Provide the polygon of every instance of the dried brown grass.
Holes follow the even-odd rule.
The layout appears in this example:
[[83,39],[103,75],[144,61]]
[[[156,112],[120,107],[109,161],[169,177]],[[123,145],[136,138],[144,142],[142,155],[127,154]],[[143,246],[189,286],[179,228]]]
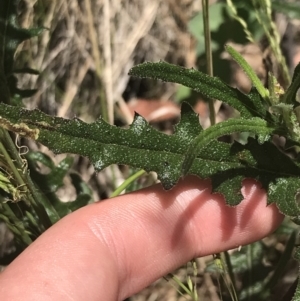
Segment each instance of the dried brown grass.
[[[88,121],[100,117],[101,107],[107,105],[109,120],[113,124],[115,108],[119,107],[118,111],[128,123],[130,120],[123,97],[124,92],[128,86],[129,78],[127,74],[129,69],[135,64],[145,61],[155,61],[167,59],[170,63],[178,63],[182,65],[193,66],[195,57],[192,40],[186,30],[188,20],[198,11],[200,1],[184,0],[178,1],[170,0],[166,1],[158,0],[153,1],[141,0],[67,0],[51,0],[46,1],[24,0],[21,11],[21,23],[22,27],[41,26],[48,28],[41,36],[25,43],[19,51],[19,64],[26,64],[40,71],[40,76],[28,76],[20,78],[20,84],[25,87],[38,88],[39,92],[25,104],[30,108],[39,107],[48,113],[66,117],[76,115]],[[161,89],[157,94],[174,94],[174,85],[164,85],[167,92]]]
[[[156,0],[152,1],[141,0],[22,0],[20,7],[20,25],[25,28],[40,26],[47,28],[39,37],[29,40],[19,48],[17,59],[18,67],[27,66],[39,70],[40,76],[20,76],[19,85],[25,88],[37,88],[38,92],[31,98],[25,101],[26,107],[30,109],[37,107],[47,113],[69,118],[75,115],[87,122],[91,122],[107,111],[107,119],[112,125],[116,119],[127,125],[132,122],[132,114],[128,106],[128,99],[136,96],[142,89],[129,83],[128,71],[133,65],[146,61],[166,60],[170,62],[188,66],[194,65],[195,60],[194,49],[192,39],[187,32],[187,22],[199,9],[199,2],[191,0],[169,1]],[[86,160],[82,160],[78,167],[86,180],[94,179],[95,197],[108,196],[115,187],[114,183],[124,181],[124,176],[119,170],[114,168],[114,172],[108,169],[96,176]],[[141,91],[150,97],[167,98],[175,92],[176,88],[174,84],[159,83],[154,91]],[[131,91],[124,100],[124,90]],[[104,192],[100,187],[106,187]],[[41,149],[48,152],[46,148]]]

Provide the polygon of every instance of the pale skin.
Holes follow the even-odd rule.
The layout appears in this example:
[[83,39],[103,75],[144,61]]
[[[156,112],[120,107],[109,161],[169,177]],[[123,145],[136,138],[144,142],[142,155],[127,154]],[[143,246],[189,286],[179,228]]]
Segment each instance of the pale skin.
[[236,207],[226,206],[222,196],[210,193],[210,182],[193,177],[188,177],[170,191],[164,191],[160,184],[136,192],[87,206],[67,216],[48,230],[23,252],[0,276],[0,295],[2,301],[78,300],[97,301],[121,300],[141,290],[155,280],[165,275],[193,258],[216,253],[250,243],[265,237],[279,226],[283,218],[274,205],[266,207],[266,192],[260,188],[260,184],[250,179],[243,182],[242,192],[245,199]]

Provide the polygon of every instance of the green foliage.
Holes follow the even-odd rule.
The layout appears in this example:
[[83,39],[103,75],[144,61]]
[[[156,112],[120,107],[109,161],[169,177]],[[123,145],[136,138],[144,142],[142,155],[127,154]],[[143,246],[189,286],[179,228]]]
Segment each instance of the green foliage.
[[29,68],[20,69],[16,69],[14,65],[14,57],[18,46],[24,41],[40,34],[43,30],[42,28],[26,29],[20,28],[18,25],[16,7],[19,1],[17,0],[11,0],[7,1],[1,1],[0,6],[0,90],[2,97],[2,101],[9,101],[11,98],[16,104],[20,104],[20,100],[25,97],[31,97],[37,90],[20,90],[17,86],[17,79],[13,73],[28,73],[35,74],[38,72]]
[[[223,50],[223,46],[222,42],[228,42],[225,40],[232,39],[237,42],[246,42],[245,37],[243,34],[243,29],[239,22],[233,19],[232,11],[228,8],[228,4],[224,2],[217,2],[211,5],[209,10],[210,18],[210,27],[212,34],[212,50],[215,51],[220,49]],[[250,30],[257,40],[262,36],[262,30],[255,20],[256,19],[251,1],[233,1],[239,15],[243,16]],[[188,30],[195,38],[197,42],[197,55],[200,56],[205,53],[205,46],[203,22],[202,20],[203,16],[201,10],[189,23]],[[230,29],[234,28],[234,36],[230,35]],[[218,39],[220,35],[224,35],[222,39]]]
[[229,45],[228,44],[225,48],[227,51],[231,56],[244,70],[244,71],[249,77],[253,85],[256,89],[262,98],[266,101],[268,101],[269,97],[269,91],[265,88],[260,80],[251,67],[247,62],[238,52],[234,50],[234,48]]
[[[228,80],[228,74],[231,72],[227,61],[220,59],[220,54],[224,51],[224,47],[229,41],[240,44],[248,44],[249,38],[257,41],[263,36],[263,28],[258,24],[254,10],[251,1],[233,0],[235,1],[223,1],[218,1],[210,5],[209,8],[211,39],[211,47],[214,60],[214,74],[217,74],[222,80]],[[188,30],[195,39],[197,43],[196,49],[197,59],[197,66],[201,71],[205,63],[206,65],[205,52],[205,38],[202,18],[203,18],[202,10],[188,23]],[[180,86],[177,92],[176,99],[179,101],[187,101],[192,102],[196,96],[193,90],[184,86]]]
[[[155,171],[165,189],[171,189],[181,177],[190,174],[211,179],[213,192],[219,192],[224,196],[228,205],[235,206],[242,200],[241,189],[242,180],[250,177],[260,182],[267,192],[269,204],[275,203],[281,212],[292,219],[296,223],[300,224],[300,208],[297,200],[300,184],[300,165],[297,156],[291,158],[284,151],[291,147],[298,155],[300,144],[300,116],[297,95],[300,85],[300,64],[296,67],[292,81],[286,91],[277,92],[276,80],[270,73],[269,88],[265,88],[245,60],[232,47],[226,47],[230,54],[241,66],[254,85],[249,93],[245,94],[225,83],[217,77],[211,77],[194,69],[187,69],[163,62],[142,64],[130,69],[130,76],[144,77],[181,84],[209,98],[221,100],[236,110],[241,116],[217,124],[205,130],[200,125],[197,115],[187,103],[183,103],[181,109],[181,120],[175,127],[174,135],[167,135],[152,128],[143,117],[136,114],[133,122],[127,130],[109,124],[100,118],[95,122],[88,124],[76,118],[71,120],[46,115],[38,110],[28,110],[21,108],[21,98],[30,96],[34,91],[18,89],[15,73],[37,73],[30,68],[18,69],[14,67],[14,56],[19,44],[25,40],[38,34],[42,29],[26,30],[18,27],[16,20],[16,6],[18,1],[11,0],[0,3],[0,94],[3,100],[0,107],[0,219],[4,221],[24,246],[28,245],[39,235],[54,223],[67,214],[92,201],[92,192],[77,173],[70,172],[74,160],[69,156],[55,164],[49,156],[39,152],[30,152],[24,157],[11,141],[7,131],[11,131],[17,135],[35,140],[48,147],[55,153],[72,153],[88,157],[98,172],[111,164],[123,164],[142,169],[133,179],[146,172]],[[69,176],[76,191],[76,198],[73,202],[63,203],[56,194],[59,188],[63,188],[65,176]],[[267,297],[265,287],[276,281],[275,276],[264,282],[249,284],[241,294],[241,299],[248,297],[251,290],[256,295]],[[234,133],[251,135],[244,144],[234,140],[230,143],[222,142],[218,139]],[[234,271],[242,273],[246,271],[245,254],[240,254],[233,263]],[[286,139],[286,145],[281,149],[271,141],[276,134]],[[257,243],[252,246],[257,259],[261,259],[263,247],[261,243]],[[225,9],[225,5],[220,3],[212,7],[214,15],[221,15]],[[289,258],[295,239],[294,233],[289,243],[286,253]],[[222,18],[217,18],[212,30],[217,30],[221,25]],[[293,300],[300,300],[299,288]],[[296,252],[296,259],[300,258],[299,247]],[[259,266],[259,261],[255,261],[253,267]],[[126,187],[122,187],[115,193],[117,194]],[[270,35],[270,41],[277,41]],[[277,8],[282,5],[276,1]],[[281,261],[281,268],[286,261]],[[191,23],[192,30],[196,26]],[[187,290],[191,291],[191,284]]]
[[258,97],[257,93],[254,89],[247,95],[244,94],[236,88],[232,88],[217,77],[211,77],[206,74],[194,69],[186,69],[182,67],[169,64],[164,62],[154,63],[150,63],[146,62],[131,69],[129,74],[133,76],[145,77],[178,83],[190,88],[209,98],[220,100],[228,104],[240,112],[242,117],[247,118],[256,117],[271,118],[264,104],[264,100]]
[[286,15],[291,19],[300,19],[300,8],[299,3],[296,2],[298,1],[293,2],[289,2],[277,0],[272,0],[272,8],[276,11],[280,13],[282,13]]
[[[16,242],[19,248],[24,248],[49,227],[65,215],[85,205],[92,200],[92,192],[76,173],[69,173],[73,161],[70,156],[63,160],[57,165],[47,156],[38,152],[30,152],[26,154],[27,150],[18,146],[18,135],[14,143],[7,131],[1,128],[0,133],[0,220],[4,221],[10,230],[14,233]],[[36,70],[27,67],[20,69],[15,66],[14,62],[17,49],[22,42],[41,33],[44,28],[27,29],[19,28],[17,20],[17,8],[19,1],[14,0],[0,2],[0,87],[1,103],[12,104],[14,108],[21,107],[23,98],[32,96],[35,90],[22,90],[18,88],[16,74],[39,74]],[[63,186],[63,180],[68,174],[76,191],[76,199],[71,202],[61,202],[55,193]],[[40,168],[37,163],[48,168],[48,174],[40,173]]]
[[[200,126],[197,116],[188,104],[183,103],[180,123],[175,126],[174,135],[167,135],[154,130],[138,113],[129,129],[123,129],[108,124],[101,118],[94,123],[88,124],[76,118],[69,120],[49,116],[37,110],[30,111],[0,103],[0,126],[22,136],[37,140],[57,153],[74,153],[89,157],[96,169],[100,170],[112,164],[125,164],[150,171],[155,171],[166,190],[172,188],[182,175],[193,174],[203,178],[211,178],[213,191],[222,193],[229,205],[236,205],[243,199],[240,192],[242,179],[249,177],[257,179],[268,192],[268,203],[276,203],[281,212],[299,223],[300,211],[296,199],[300,184],[300,168],[298,162],[287,156],[271,142],[272,135],[277,134],[285,137],[295,144],[299,144],[299,134],[293,126],[297,121],[293,110],[297,106],[295,98],[299,85],[297,66],[291,85],[281,97],[283,110],[273,108],[280,108],[279,104],[272,106],[253,88],[247,95],[223,83],[220,79],[210,77],[194,69],[190,70],[160,62],[143,64],[135,67],[130,71],[131,75],[146,77],[181,83],[210,97],[221,99],[231,105],[240,112],[241,117],[222,122],[204,130]],[[66,159],[54,169],[48,158],[40,154],[34,158],[54,170],[41,181],[45,186],[40,188],[50,192],[60,186],[63,178],[71,163],[70,159]],[[246,145],[235,142],[231,144],[218,141],[218,138],[236,132],[252,132],[257,138],[248,138]],[[51,204],[56,207],[57,199]],[[62,215],[68,213],[65,208]]]
[[[85,182],[84,183],[78,174],[70,171],[73,164],[73,158],[69,156],[62,160],[56,165],[50,157],[43,153],[39,152],[29,152],[26,157],[30,164],[29,169],[30,169],[31,177],[39,189],[52,205],[59,216],[61,218],[83,206],[84,206],[93,201],[91,190]],[[76,199],[71,201],[63,202],[59,199],[56,193],[59,189],[65,186],[63,181],[68,174],[71,179],[71,183],[74,187],[76,191]],[[52,220],[53,224],[58,220],[57,215]],[[45,173],[42,169],[48,168],[49,172]],[[41,164],[43,168],[40,167]]]
[[[195,70],[190,70],[160,62],[156,64],[147,63],[133,68],[130,73],[135,75],[144,73],[148,76],[165,80],[180,81],[213,97],[218,96],[224,101],[235,104],[245,118],[231,119],[218,124],[203,131],[199,123],[197,116],[187,104],[183,104],[181,120],[176,126],[174,135],[166,135],[155,130],[138,114],[129,129],[123,129],[112,126],[100,119],[93,123],[87,124],[78,119],[68,120],[48,116],[37,110],[29,111],[22,109],[0,104],[1,126],[18,134],[35,139],[50,148],[56,153],[76,153],[90,158],[96,169],[100,170],[114,163],[128,165],[156,172],[164,187],[168,189],[175,185],[182,174],[194,174],[204,178],[211,177],[213,185],[213,190],[220,192],[225,196],[229,205],[237,205],[241,199],[240,189],[242,180],[246,177],[252,177],[262,182],[263,186],[268,190],[269,202],[275,202],[283,213],[294,218],[299,217],[299,209],[295,200],[299,185],[299,179],[300,171],[297,163],[284,154],[268,140],[275,134],[285,135],[285,124],[273,117],[257,98],[250,97],[226,85],[217,79],[209,77]],[[234,141],[232,145],[217,141],[219,137],[236,132],[247,132],[256,133],[258,140],[250,138],[245,146]]]

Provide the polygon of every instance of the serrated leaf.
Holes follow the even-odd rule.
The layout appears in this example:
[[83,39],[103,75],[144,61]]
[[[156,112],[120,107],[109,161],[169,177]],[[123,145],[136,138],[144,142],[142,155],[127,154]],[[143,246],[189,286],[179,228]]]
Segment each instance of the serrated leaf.
[[190,88],[211,99],[217,99],[228,104],[240,112],[241,116],[246,118],[257,117],[265,117],[267,113],[266,109],[261,103],[253,102],[253,99],[244,94],[236,88],[232,88],[216,77],[211,77],[208,75],[194,69],[188,69],[178,66],[169,64],[164,62],[154,63],[147,62],[134,67],[129,71],[129,75],[139,77],[157,79],[170,82],[178,83]]
[[276,203],[280,211],[286,215],[291,217],[298,218],[300,213],[300,209],[297,203],[296,198],[300,185],[300,181],[299,176],[300,168],[296,165],[294,161],[277,149],[277,147],[272,143],[266,142],[262,145],[252,138],[250,138],[247,144],[243,146],[237,143],[233,143],[232,150],[233,154],[237,154],[240,160],[247,169],[244,173],[245,176],[257,179],[267,191],[268,195],[268,204],[272,203]]
[[[32,138],[46,145],[56,153],[76,153],[90,158],[96,170],[100,170],[111,164],[126,164],[134,167],[156,172],[165,189],[169,189],[173,187],[181,176],[181,167],[188,145],[200,134],[204,132],[201,127],[197,115],[188,104],[183,103],[181,120],[175,127],[175,133],[171,136],[157,131],[150,126],[144,118],[137,114],[129,129],[124,129],[109,125],[101,119],[93,123],[88,124],[76,118],[72,120],[49,116],[37,110],[30,111],[16,107],[0,104],[0,126],[26,137]],[[280,151],[270,142],[259,143],[253,138],[248,138],[248,143],[243,145],[236,142],[229,144],[213,140],[202,147],[194,160],[189,172],[202,178],[211,178],[213,191],[222,193],[229,205],[236,205],[242,200],[241,189],[241,183],[244,178],[250,177],[259,180],[268,192],[269,203],[276,203],[281,211],[286,215],[296,218],[300,216],[298,206],[295,199],[300,185],[300,168],[294,161]]]

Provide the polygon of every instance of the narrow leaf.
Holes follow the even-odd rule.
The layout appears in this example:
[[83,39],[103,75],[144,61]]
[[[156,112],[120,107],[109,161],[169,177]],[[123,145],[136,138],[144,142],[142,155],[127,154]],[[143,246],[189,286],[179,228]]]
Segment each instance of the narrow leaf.
[[255,117],[264,117],[266,114],[266,109],[261,106],[257,107],[251,100],[249,97],[238,90],[229,86],[216,77],[211,77],[201,72],[194,69],[188,69],[178,66],[169,64],[164,62],[152,63],[147,62],[143,64],[135,66],[130,70],[129,75],[148,78],[157,79],[170,82],[178,83],[190,88],[211,99],[217,99],[228,104],[240,112],[242,117],[248,118]]
[[300,87],[300,62],[295,68],[293,76],[292,81],[286,92],[283,97],[283,102],[287,103],[288,104],[292,104],[298,106],[299,104],[300,103],[296,102],[296,96],[298,91]]
[[252,68],[247,62],[234,48],[229,45],[226,45],[225,48],[226,50],[231,56],[239,65],[243,70],[251,81],[253,85],[257,90],[263,99],[267,102],[269,101],[269,92],[263,85],[261,81],[256,74]]

